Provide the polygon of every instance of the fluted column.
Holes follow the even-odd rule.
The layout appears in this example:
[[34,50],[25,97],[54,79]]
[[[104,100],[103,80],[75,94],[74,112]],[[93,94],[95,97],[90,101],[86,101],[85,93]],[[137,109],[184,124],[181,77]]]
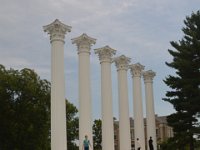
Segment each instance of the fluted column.
[[70,32],[71,31],[71,27],[66,25],[62,23],[58,20],[56,19],[54,22],[48,25],[43,27],[44,31],[50,34],[51,50],[51,150],[67,150],[66,126],[66,113],[65,96],[65,92],[64,65],[64,40],[66,32]]
[[[155,115],[154,104],[153,87],[153,79],[156,74],[151,70],[144,72],[143,75],[145,85],[145,89],[146,105],[146,110],[147,126],[147,140],[149,140],[150,136],[152,137],[154,148],[154,150],[157,150],[157,145],[156,132]],[[149,147],[148,148],[149,150]]]
[[118,57],[113,60],[115,63],[117,68],[118,76],[118,83],[119,101],[119,133],[120,139],[119,137],[120,143],[120,150],[131,150],[131,146],[130,127],[129,111],[128,96],[128,89],[127,78],[127,74],[128,66],[130,62],[130,58],[127,57],[123,55],[119,57]]
[[144,129],[143,112],[142,96],[141,79],[142,71],[144,70],[144,66],[140,65],[142,64],[136,63],[138,64],[134,64],[130,65],[131,72],[133,81],[133,107],[134,115],[133,113],[134,119],[134,127],[135,147],[138,148],[136,139],[139,138],[139,140],[141,144],[141,150],[145,150],[145,144]]
[[114,150],[114,135],[113,118],[112,99],[112,89],[111,70],[111,59],[114,54],[115,56],[116,51],[108,46],[105,46],[105,47],[97,49],[95,49],[95,53],[98,54],[101,66],[101,90],[102,108],[102,150]]
[[82,35],[76,38],[72,39],[72,43],[77,45],[78,50],[79,62],[79,145],[80,143],[79,149],[82,150],[83,141],[86,134],[87,136],[88,134],[88,139],[89,139],[92,146],[93,146],[92,126],[92,105],[91,96],[90,77],[90,54],[91,46],[95,44],[96,41],[97,40],[90,37],[85,34],[82,34]]

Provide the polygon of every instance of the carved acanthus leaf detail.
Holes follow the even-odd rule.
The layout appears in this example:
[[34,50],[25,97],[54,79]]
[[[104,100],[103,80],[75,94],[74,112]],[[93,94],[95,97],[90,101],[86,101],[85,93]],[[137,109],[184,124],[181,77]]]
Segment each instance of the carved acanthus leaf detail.
[[155,77],[156,73],[151,70],[149,70],[144,72],[143,73],[143,77],[145,82],[153,82],[153,78]]
[[43,27],[44,31],[48,33],[49,35],[50,33],[50,38],[51,42],[54,40],[59,40],[64,41],[65,36],[66,32],[71,32],[71,26],[66,25],[62,23],[57,19],[52,23],[48,25],[44,26]]
[[79,50],[80,49],[90,49],[90,47],[96,43],[96,39],[89,37],[87,34],[83,33],[82,35],[76,38],[73,38],[72,40],[72,44],[76,44]]
[[127,57],[123,55],[120,56],[113,59],[113,63],[114,61],[117,68],[117,70],[128,70],[129,64],[131,62],[131,58]]
[[131,74],[132,74],[132,77],[137,76],[141,77],[142,73],[142,71],[143,71],[145,67],[139,63],[135,63],[137,64],[133,64],[129,66]]
[[94,50],[96,55],[97,54],[98,54],[100,62],[107,61],[111,63],[112,57],[112,56],[116,54],[116,50],[113,49],[108,46],[104,46],[106,47],[99,48]]

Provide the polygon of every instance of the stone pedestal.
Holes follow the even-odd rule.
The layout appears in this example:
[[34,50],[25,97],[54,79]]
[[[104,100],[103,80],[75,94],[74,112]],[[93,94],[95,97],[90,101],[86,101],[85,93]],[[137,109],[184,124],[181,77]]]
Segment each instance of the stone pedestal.
[[[157,150],[157,146],[156,133],[155,114],[154,105],[153,88],[153,79],[156,74],[151,70],[144,72],[143,75],[145,85],[145,89],[146,105],[146,110],[147,126],[147,141],[149,140],[150,136],[152,137],[154,148],[154,150]],[[149,150],[149,147],[148,148]]]
[[127,78],[127,74],[128,66],[130,62],[130,58],[127,57],[123,55],[119,57],[118,57],[113,60],[115,63],[117,68],[118,76],[118,83],[119,101],[119,130],[120,150],[131,150],[131,146],[130,125],[129,113],[128,94],[128,89]]
[[67,150],[66,125],[66,114],[65,93],[64,66],[64,40],[66,32],[70,32],[71,31],[71,27],[66,25],[62,23],[58,20],[56,19],[54,22],[48,25],[43,27],[44,31],[50,34],[51,50],[51,57],[52,55],[51,62],[51,150]]
[[83,141],[85,136],[86,135],[87,135],[89,140],[90,140],[91,145],[93,146],[92,126],[92,105],[91,96],[90,77],[90,54],[91,46],[95,44],[96,40],[97,39],[92,38],[85,34],[82,34],[82,35],[76,38],[72,39],[72,43],[77,45],[78,50],[79,62],[79,145],[80,143],[79,149],[82,150]]
[[138,148],[136,139],[138,138],[140,142],[141,146],[141,150],[145,150],[145,141],[144,130],[143,111],[142,96],[141,79],[142,71],[144,70],[144,66],[140,65],[142,64],[136,63],[138,64],[134,64],[130,65],[131,72],[133,81],[133,107],[134,115],[133,113],[134,119],[134,131],[135,147]]
[[114,54],[115,56],[116,51],[108,46],[105,46],[105,47],[97,49],[95,49],[95,53],[98,54],[101,66],[101,90],[102,108],[102,150],[114,150],[114,135],[113,118],[112,99],[112,90],[111,71],[111,59]]

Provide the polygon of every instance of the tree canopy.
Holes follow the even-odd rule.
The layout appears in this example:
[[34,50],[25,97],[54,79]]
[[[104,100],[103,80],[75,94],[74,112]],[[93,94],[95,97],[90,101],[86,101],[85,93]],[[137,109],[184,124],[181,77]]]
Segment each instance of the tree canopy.
[[67,146],[69,150],[78,150],[78,146],[76,144],[76,140],[78,140],[79,131],[78,120],[77,114],[78,112],[77,108],[72,104],[68,102],[70,101],[66,101],[66,109],[67,125]]
[[[4,66],[0,65],[0,123],[0,149],[5,150],[50,150],[50,83],[46,80],[42,80],[33,70],[25,68],[26,69],[18,70],[11,69],[7,70]],[[66,114],[67,118],[68,146],[69,149],[77,149],[77,147],[74,143],[78,136],[78,125],[77,110],[75,106],[67,101],[66,102],[66,106],[67,110]]]
[[99,118],[98,120],[94,120],[93,127],[93,144],[94,150],[101,150],[102,148],[102,144],[101,146],[102,142],[102,122]]
[[167,120],[168,120],[169,125],[173,127],[175,134],[174,141],[175,139],[176,143],[174,148],[181,148],[185,146],[189,145],[190,150],[194,150],[195,135],[197,137],[200,133],[199,115],[200,113],[200,11],[195,12],[197,13],[192,13],[192,15],[186,18],[184,22],[185,26],[182,30],[185,36],[178,42],[172,40],[171,44],[174,50],[168,50],[170,54],[173,58],[173,61],[169,63],[167,61],[166,65],[176,70],[176,75],[170,75],[163,81],[172,89],[166,92],[166,98],[162,98],[173,105],[176,112],[170,115]]
[[50,140],[49,135],[50,117],[49,113],[50,97],[50,86],[49,82],[45,80],[41,80],[33,70],[27,69],[22,69],[21,71],[13,70],[15,69],[6,70],[4,66],[0,65],[0,103],[1,101],[0,110],[0,149],[6,149],[25,150],[29,149],[36,150],[49,149],[49,144]]

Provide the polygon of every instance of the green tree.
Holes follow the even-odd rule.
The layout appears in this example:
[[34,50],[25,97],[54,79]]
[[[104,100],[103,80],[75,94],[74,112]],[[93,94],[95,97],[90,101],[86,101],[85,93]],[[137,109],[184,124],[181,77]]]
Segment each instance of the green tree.
[[176,140],[175,140],[172,138],[168,139],[168,140],[163,142],[162,144],[161,142],[160,149],[163,150],[170,150],[175,149],[176,146],[177,148],[176,144]]
[[99,118],[98,120],[94,120],[93,129],[93,142],[94,150],[101,150],[102,148],[101,143],[102,145],[102,122]]
[[171,41],[171,45],[176,50],[168,50],[173,57],[173,61],[165,64],[168,66],[176,70],[176,75],[170,75],[163,81],[173,90],[167,91],[166,96],[167,97],[162,99],[166,101],[173,105],[176,111],[176,112],[172,114],[167,118],[169,125],[173,127],[175,134],[176,146],[180,145],[179,150],[183,146],[189,145],[190,150],[194,150],[194,144],[195,140],[194,135],[200,134],[200,128],[198,120],[199,115],[200,111],[200,11],[197,11],[197,13],[192,13],[192,15],[186,18],[184,22],[185,26],[182,30],[185,36],[178,42]]
[[177,138],[175,137],[171,138],[167,139],[169,140],[163,142],[162,144],[161,142],[160,149],[163,150],[174,150],[172,149],[181,150],[188,150],[188,145],[183,144],[185,145],[183,145],[179,142],[177,142]]
[[19,71],[11,69],[7,71],[4,66],[1,65],[0,68],[0,121],[0,149],[7,150],[46,150],[50,149],[49,145],[50,141],[50,136],[49,128],[50,124],[49,120],[50,114],[49,106],[50,92],[50,86],[49,82],[45,80],[41,80],[33,70],[27,69],[23,69]]
[[78,140],[79,131],[78,122],[77,112],[78,112],[77,108],[72,104],[67,101],[66,102],[66,109],[67,125],[67,146],[69,150],[77,150],[79,149],[75,142]]
[[[12,69],[6,70],[5,66],[0,65],[0,129],[0,149],[5,150],[50,150],[50,83],[46,80],[41,80],[37,74],[33,70],[27,69],[23,69],[20,71]],[[78,125],[77,110],[75,106],[67,101],[66,102],[67,130],[68,144],[68,148],[74,150],[79,149],[74,142],[78,139]]]

